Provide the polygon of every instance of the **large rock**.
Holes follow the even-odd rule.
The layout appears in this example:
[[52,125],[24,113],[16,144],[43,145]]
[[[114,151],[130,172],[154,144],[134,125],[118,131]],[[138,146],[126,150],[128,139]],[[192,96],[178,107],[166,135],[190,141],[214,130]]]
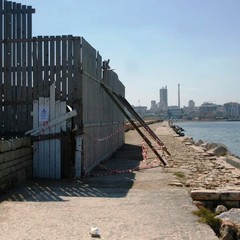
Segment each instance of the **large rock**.
[[224,221],[221,226],[220,231],[220,239],[223,240],[235,240],[239,239],[240,234],[239,233],[239,226],[235,225],[233,222],[229,221]]
[[221,192],[216,190],[192,190],[190,196],[191,194],[192,199],[198,201],[204,201],[206,200],[211,201],[216,200],[220,200]]
[[223,205],[218,205],[215,210],[215,211],[216,214],[220,214],[224,212],[227,212],[229,210]]
[[215,147],[216,147],[218,146],[214,144],[216,143],[213,143],[205,142],[200,145],[203,149],[204,148],[205,151],[207,151]]
[[229,210],[230,211],[224,212],[222,213],[217,216],[217,217],[222,219],[223,220],[229,221],[229,220],[235,223],[236,224],[240,224],[240,209],[238,208],[233,208]]
[[199,139],[201,140],[198,140],[195,144],[196,146],[200,146],[200,145],[204,144],[203,140]]
[[240,239],[240,209],[238,208],[233,208],[226,212],[221,213],[215,217],[222,219],[222,223],[220,231],[220,239],[223,240],[231,240]]
[[192,137],[188,137],[186,136],[184,137],[183,138],[183,142],[188,142],[192,144],[196,144],[195,143]]
[[227,147],[226,147],[222,145],[218,146],[212,149],[207,151],[208,154],[217,156],[218,157],[226,155],[228,151]]

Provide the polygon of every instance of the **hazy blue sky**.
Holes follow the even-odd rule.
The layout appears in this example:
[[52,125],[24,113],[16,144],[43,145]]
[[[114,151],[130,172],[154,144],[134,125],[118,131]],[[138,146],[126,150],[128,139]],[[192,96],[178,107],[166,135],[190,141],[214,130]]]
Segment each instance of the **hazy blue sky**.
[[220,104],[231,101],[240,102],[240,0],[86,0],[16,0],[20,3],[33,6],[37,11],[33,16],[33,35],[68,35],[83,36],[102,55],[103,59],[110,59],[110,66],[115,69],[126,88],[126,97],[131,104],[138,105],[139,101],[141,105],[150,106],[150,100],[159,101],[159,89],[167,85],[169,105],[177,105],[177,84],[181,84],[181,106],[188,104],[188,100],[194,100],[197,106],[206,101]]

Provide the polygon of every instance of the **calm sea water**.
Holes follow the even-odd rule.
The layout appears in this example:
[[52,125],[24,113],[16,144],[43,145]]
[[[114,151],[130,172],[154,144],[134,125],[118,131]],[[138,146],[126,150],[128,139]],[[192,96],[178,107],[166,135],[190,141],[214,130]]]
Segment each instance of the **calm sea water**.
[[210,142],[221,143],[225,144],[228,148],[230,152],[240,157],[240,121],[229,121],[207,122],[202,122],[189,121],[185,122],[175,122],[174,124],[182,127],[185,131],[185,135],[191,137],[196,141],[200,139],[206,142]]

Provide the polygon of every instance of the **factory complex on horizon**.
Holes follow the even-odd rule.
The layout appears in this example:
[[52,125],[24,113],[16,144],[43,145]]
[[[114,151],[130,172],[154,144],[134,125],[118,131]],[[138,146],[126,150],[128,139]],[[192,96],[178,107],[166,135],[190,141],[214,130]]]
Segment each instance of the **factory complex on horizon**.
[[136,112],[143,117],[155,117],[163,119],[177,119],[198,120],[219,120],[223,119],[230,120],[240,120],[240,104],[237,102],[229,102],[222,105],[211,103],[213,102],[205,102],[201,105],[197,107],[192,99],[188,101],[188,106],[183,106],[181,109],[180,100],[180,84],[178,84],[178,105],[172,106],[168,106],[168,91],[167,86],[163,87],[159,90],[159,102],[156,102],[156,100],[152,100],[150,109],[148,111],[147,106],[133,106]]

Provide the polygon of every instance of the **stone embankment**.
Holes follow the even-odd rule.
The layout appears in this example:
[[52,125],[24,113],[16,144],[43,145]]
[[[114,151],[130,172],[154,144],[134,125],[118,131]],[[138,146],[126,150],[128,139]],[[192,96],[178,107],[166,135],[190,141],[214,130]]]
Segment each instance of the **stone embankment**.
[[[194,141],[188,137],[182,137],[176,136],[173,132],[172,136],[168,135],[161,136],[161,139],[170,150],[172,156],[165,156],[169,164],[169,167],[184,173],[184,185],[188,187],[192,190],[197,189],[226,190],[240,190],[240,170],[227,162],[230,160],[233,161],[238,161],[239,159],[225,151],[220,147],[215,147],[212,149],[206,148],[206,143],[199,146],[195,145]],[[217,156],[214,152],[219,150],[223,153]]]
[[224,211],[219,217],[225,220],[222,225],[223,230],[222,239],[239,239],[235,237],[240,233],[238,225],[240,222],[240,212],[238,208],[240,207],[240,169],[237,168],[240,164],[239,158],[229,153],[225,146],[213,143],[205,143],[202,141],[195,142],[189,137],[179,137],[173,130],[169,128],[173,135],[162,135],[161,138],[171,153],[171,156],[165,156],[169,164],[169,171],[172,171],[182,176],[179,180],[183,186],[185,186],[189,188],[191,196],[197,206],[203,206],[211,209],[216,210],[219,205],[225,206]]
[[11,187],[15,184],[24,181],[28,178],[32,176],[32,153],[31,138],[22,138],[20,139],[16,138],[16,139],[0,141],[0,193],[7,188]]

